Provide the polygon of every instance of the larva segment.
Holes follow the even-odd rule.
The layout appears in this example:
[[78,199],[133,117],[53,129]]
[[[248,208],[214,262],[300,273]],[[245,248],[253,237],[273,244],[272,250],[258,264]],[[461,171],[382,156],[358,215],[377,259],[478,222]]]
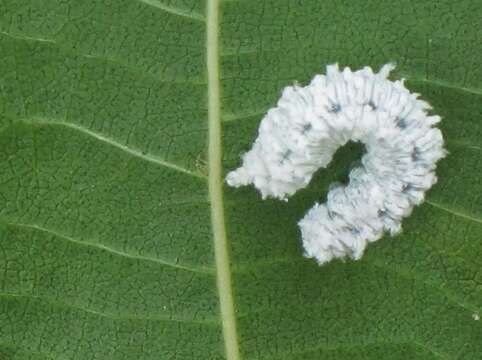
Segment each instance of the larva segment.
[[326,204],[315,204],[299,222],[306,257],[314,257],[320,265],[335,258],[349,257],[357,260],[362,256],[367,244],[377,240],[387,231],[394,235],[400,231],[402,218],[410,215],[413,207],[423,202],[425,193],[437,180],[435,173],[436,162],[446,155],[440,130],[432,126],[440,121],[440,117],[427,115],[430,105],[405,88],[403,81],[391,81],[387,78],[394,65],[386,64],[375,74],[369,66],[354,72],[347,67],[341,72],[336,64],[328,66],[326,75],[316,75],[307,87],[289,86],[284,89],[276,107],[269,110],[261,122],[257,137],[250,151],[243,155],[242,167],[227,174],[227,184],[235,187],[252,184],[259,190],[263,199],[270,197],[286,200],[298,190],[307,186],[316,171],[328,165],[337,149],[350,141],[362,142],[366,148],[366,154],[362,157],[361,166],[351,171],[349,185],[329,190]]

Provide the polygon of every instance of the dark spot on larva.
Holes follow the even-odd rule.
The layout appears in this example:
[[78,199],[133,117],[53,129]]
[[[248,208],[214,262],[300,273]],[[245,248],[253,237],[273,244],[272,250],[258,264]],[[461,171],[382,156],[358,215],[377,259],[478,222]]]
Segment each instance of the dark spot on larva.
[[402,192],[407,193],[411,191],[417,192],[422,190],[424,189],[420,187],[413,184],[407,184],[402,188]]
[[356,235],[360,234],[360,230],[354,227],[348,226],[347,226],[343,228],[351,233],[351,234]]
[[340,215],[336,212],[329,210],[328,211],[328,216],[332,221],[334,217],[340,217]]
[[412,156],[411,154],[412,159],[414,162],[419,160],[420,158],[420,151],[418,147],[414,147],[413,151],[412,152]]
[[383,219],[384,218],[388,218],[392,220],[395,220],[388,211],[387,209],[382,209],[378,210],[378,216]]
[[387,218],[391,220],[396,222],[397,221],[387,209],[382,209],[378,210],[378,216],[383,219],[387,219]]
[[414,189],[413,185],[411,184],[405,184],[404,186],[403,184],[402,191],[404,193],[406,193],[412,190],[413,189]]
[[376,110],[377,108],[377,106],[372,102],[374,101],[370,100],[367,105],[372,109],[370,110]]
[[281,161],[282,163],[289,158],[292,153],[292,151],[288,149],[288,150],[285,151],[282,155],[282,159]]
[[302,129],[302,133],[305,134],[311,130],[313,126],[312,125],[311,123],[307,123],[309,124],[305,124]]
[[402,118],[396,117],[395,122],[397,127],[402,128],[400,129],[405,129],[407,126],[406,120]]
[[332,113],[338,114],[341,110],[341,105],[339,104],[332,104],[328,111]]

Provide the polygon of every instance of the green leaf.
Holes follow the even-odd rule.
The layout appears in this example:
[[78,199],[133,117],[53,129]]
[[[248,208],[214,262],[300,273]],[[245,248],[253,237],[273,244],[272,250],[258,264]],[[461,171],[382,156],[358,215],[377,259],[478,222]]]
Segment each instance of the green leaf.
[[[2,0],[0,6],[0,350],[1,359],[225,359],[229,360],[310,359],[482,359],[482,218],[481,147],[482,48],[480,44],[481,0],[366,1],[216,0]],[[333,61],[356,68],[366,65],[376,68],[390,60],[398,64],[394,77],[407,77],[407,87],[420,93],[443,118],[441,125],[450,155],[438,166],[439,183],[428,194],[428,200],[405,221],[402,236],[386,237],[370,247],[361,261],[334,262],[322,267],[303,257],[296,223],[315,200],[324,200],[330,182],[346,181],[350,164],[361,156],[361,147],[351,144],[340,150],[330,167],[319,172],[309,187],[295,195],[288,203],[261,199],[253,188],[229,189],[221,187],[224,174],[239,164],[239,155],[250,147],[264,112],[275,104],[283,87],[297,81],[304,84]]]

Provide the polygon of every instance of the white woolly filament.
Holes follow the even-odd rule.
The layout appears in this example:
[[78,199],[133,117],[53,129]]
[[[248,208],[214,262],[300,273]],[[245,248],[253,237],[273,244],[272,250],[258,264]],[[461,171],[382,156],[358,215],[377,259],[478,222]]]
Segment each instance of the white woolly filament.
[[445,156],[442,133],[432,126],[440,121],[440,116],[427,115],[430,105],[405,88],[403,80],[391,81],[387,78],[394,65],[386,64],[375,74],[369,66],[354,72],[347,68],[340,72],[337,64],[328,66],[326,75],[316,75],[307,87],[289,86],[284,89],[277,106],[269,110],[261,122],[257,138],[250,151],[243,155],[242,167],[227,174],[227,184],[235,187],[252,184],[260,191],[263,199],[270,197],[286,200],[298,190],[307,186],[316,171],[328,165],[337,149],[351,140],[365,144],[366,153],[362,158],[362,165],[350,171],[348,186],[337,186],[328,192],[326,204],[315,204],[299,223],[306,257],[314,257],[320,265],[336,258],[348,257],[359,260],[368,243],[378,240],[387,231],[394,235],[400,231],[402,218],[410,215],[413,207],[423,202],[425,193],[437,180],[435,174],[436,162]]

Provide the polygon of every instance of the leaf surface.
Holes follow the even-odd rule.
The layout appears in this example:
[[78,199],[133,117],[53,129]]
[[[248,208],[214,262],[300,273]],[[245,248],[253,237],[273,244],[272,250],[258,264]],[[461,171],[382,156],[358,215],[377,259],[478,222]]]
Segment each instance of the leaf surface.
[[[0,2],[0,328],[0,359],[225,359],[229,360],[312,359],[480,359],[482,355],[482,242],[482,143],[480,1],[382,1],[206,0],[84,0],[4,0]],[[329,168],[318,172],[308,188],[299,192],[287,203],[272,200],[262,201],[253,188],[222,189],[222,176],[239,164],[239,156],[250,147],[263,114],[276,103],[282,88],[296,81],[305,84],[331,62],[356,68],[367,65],[377,68],[390,60],[398,65],[394,77],[406,77],[408,88],[421,94],[443,118],[441,126],[450,155],[437,166],[438,184],[429,192],[427,201],[403,222],[403,234],[372,244],[361,261],[334,262],[322,267],[303,257],[296,223],[314,201],[324,201],[330,182],[347,180],[350,165],[362,155],[360,146],[350,144],[339,151]]]

